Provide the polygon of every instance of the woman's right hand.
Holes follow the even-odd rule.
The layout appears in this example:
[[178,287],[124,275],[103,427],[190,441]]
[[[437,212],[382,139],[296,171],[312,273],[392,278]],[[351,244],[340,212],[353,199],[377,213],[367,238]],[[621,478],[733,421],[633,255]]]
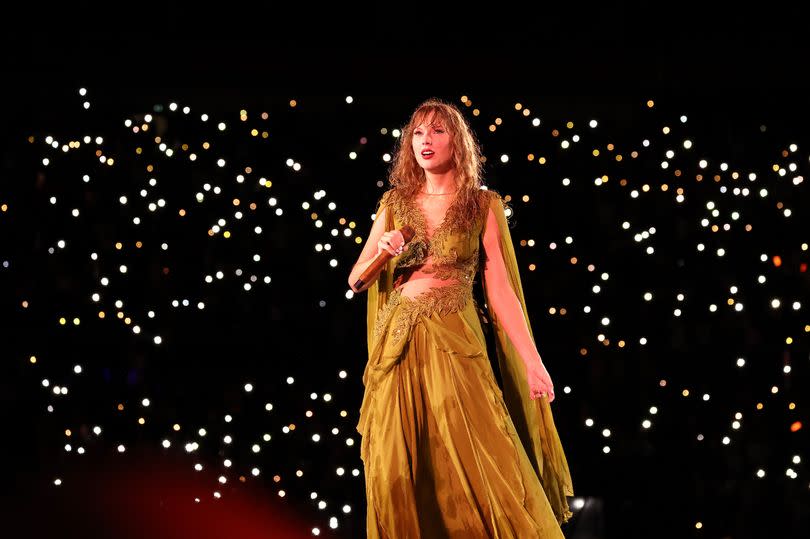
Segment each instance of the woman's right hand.
[[403,236],[399,230],[392,230],[383,233],[378,242],[378,248],[377,255],[384,251],[389,252],[392,256],[396,256],[402,253],[403,251],[408,249]]

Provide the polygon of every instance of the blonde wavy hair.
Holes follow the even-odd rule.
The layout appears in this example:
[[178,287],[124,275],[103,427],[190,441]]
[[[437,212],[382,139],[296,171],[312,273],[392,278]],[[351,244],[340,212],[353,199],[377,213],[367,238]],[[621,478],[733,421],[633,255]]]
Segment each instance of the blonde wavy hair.
[[448,212],[447,221],[458,230],[470,230],[476,218],[483,214],[485,200],[481,192],[483,168],[480,147],[469,124],[460,111],[455,105],[433,98],[420,104],[412,114],[409,121],[402,129],[389,175],[389,184],[396,190],[398,194],[408,200],[413,200],[422,189],[426,180],[424,170],[420,167],[412,150],[413,130],[423,122],[428,125],[441,124],[451,136],[452,159],[459,193]]

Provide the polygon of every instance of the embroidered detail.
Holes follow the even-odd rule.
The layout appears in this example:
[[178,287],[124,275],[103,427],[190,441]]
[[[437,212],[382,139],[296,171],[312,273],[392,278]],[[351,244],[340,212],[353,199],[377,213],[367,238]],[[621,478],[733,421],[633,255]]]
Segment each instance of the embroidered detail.
[[442,316],[455,312],[461,311],[472,298],[472,288],[469,284],[459,283],[451,285],[436,287],[432,287],[412,298],[402,295],[400,288],[392,291],[387,302],[379,312],[373,333],[375,340],[380,338],[384,329],[390,324],[389,334],[393,344],[397,345],[407,333],[410,326],[414,325],[421,316],[430,317],[434,312]]
[[444,280],[449,280],[453,279],[463,283],[472,283],[479,266],[479,249],[477,244],[470,256],[465,260],[458,262],[458,255],[455,247],[449,249],[453,256],[447,256],[452,262],[444,262],[426,265],[421,271],[431,274],[437,279]]
[[[470,256],[460,262],[457,247],[453,246],[445,248],[454,233],[473,233],[469,231],[459,231],[454,229],[454,223],[458,221],[456,215],[459,210],[457,206],[457,197],[448,207],[444,218],[433,232],[432,236],[428,238],[426,218],[415,202],[404,199],[394,188],[382,195],[381,203],[389,206],[400,222],[411,225],[416,233],[409,244],[409,248],[400,255],[395,264],[394,280],[399,283],[406,281],[409,274],[406,268],[419,269],[425,273],[431,273],[438,280],[456,280],[462,283],[472,283],[480,265],[480,255],[477,243]],[[482,205],[485,210],[476,223],[482,227],[491,198],[497,194],[483,189],[481,193],[487,203]],[[480,228],[475,225],[474,230]]]
[[430,237],[428,237],[428,231],[427,222],[423,212],[418,206],[414,200],[402,200],[402,205],[407,207],[410,212],[415,227],[419,230],[426,243],[430,245],[431,247],[437,243],[441,243],[450,231],[450,226],[455,221],[454,214],[459,199],[456,196],[445,211],[445,215]]
[[399,305],[401,293],[398,289],[394,289],[390,294],[388,300],[378,312],[373,332],[373,337],[375,341],[379,338],[382,332],[383,328],[387,326],[389,322],[394,309]]
[[430,255],[430,240],[426,237],[425,225],[423,216],[419,210],[415,208],[400,196],[396,191],[392,189],[383,198],[389,205],[394,212],[398,220],[413,227],[415,232],[414,236],[409,244],[408,250],[404,251],[397,260],[396,267],[410,267],[424,264],[424,262]]

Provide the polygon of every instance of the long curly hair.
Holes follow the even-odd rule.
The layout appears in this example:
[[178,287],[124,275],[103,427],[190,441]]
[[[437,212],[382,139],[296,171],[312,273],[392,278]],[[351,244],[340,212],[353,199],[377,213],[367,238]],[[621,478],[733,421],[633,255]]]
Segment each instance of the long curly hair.
[[481,191],[483,170],[481,150],[471,127],[459,109],[454,105],[432,97],[420,104],[412,114],[407,124],[402,128],[389,175],[389,184],[396,189],[397,193],[408,200],[413,200],[422,189],[426,180],[424,170],[420,167],[412,150],[413,130],[421,124],[441,124],[447,130],[451,137],[452,159],[459,191],[455,200],[448,212],[452,211],[454,215],[448,215],[448,221],[456,230],[469,230],[474,222],[482,213],[484,202]]

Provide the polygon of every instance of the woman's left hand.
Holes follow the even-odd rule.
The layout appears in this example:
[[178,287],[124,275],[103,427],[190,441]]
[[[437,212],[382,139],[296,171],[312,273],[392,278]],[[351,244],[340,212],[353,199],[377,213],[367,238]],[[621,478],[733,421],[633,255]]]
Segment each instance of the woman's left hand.
[[527,379],[530,390],[530,396],[533,400],[546,394],[549,403],[553,402],[555,397],[553,384],[550,375],[542,362],[538,361],[533,361],[526,364]]

